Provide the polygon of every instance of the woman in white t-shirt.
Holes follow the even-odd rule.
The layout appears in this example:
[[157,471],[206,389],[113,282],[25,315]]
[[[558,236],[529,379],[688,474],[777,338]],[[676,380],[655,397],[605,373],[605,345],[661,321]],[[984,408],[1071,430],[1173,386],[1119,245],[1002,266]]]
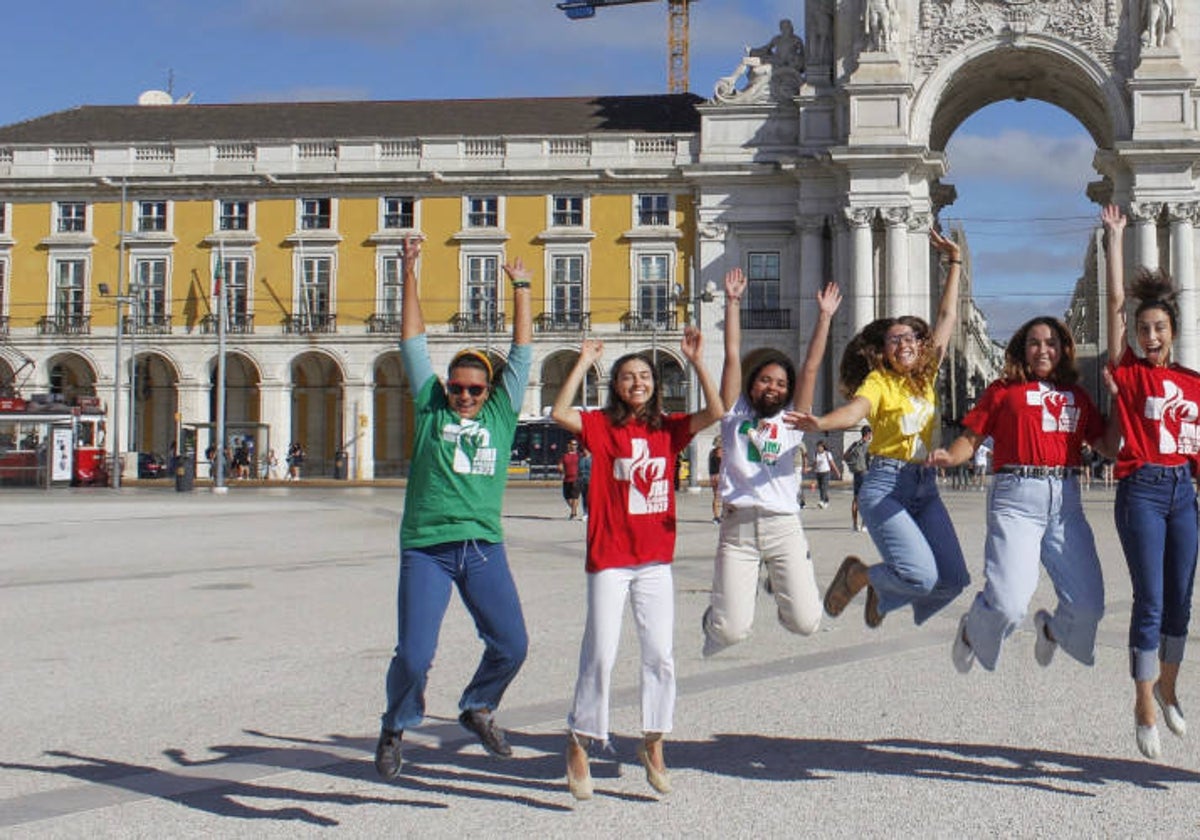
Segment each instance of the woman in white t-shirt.
[[817,441],[814,462],[814,472],[816,476],[819,496],[819,507],[826,508],[830,502],[828,492],[831,475],[840,479],[840,475],[833,456],[828,450],[824,441]]

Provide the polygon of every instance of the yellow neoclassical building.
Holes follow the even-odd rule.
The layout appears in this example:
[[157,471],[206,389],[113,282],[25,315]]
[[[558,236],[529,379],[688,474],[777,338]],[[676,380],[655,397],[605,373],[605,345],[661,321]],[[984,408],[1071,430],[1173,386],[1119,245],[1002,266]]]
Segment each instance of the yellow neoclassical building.
[[[215,420],[218,343],[216,282],[219,265],[225,297],[226,423],[230,440],[252,438],[260,459],[273,449],[279,461],[292,440],[305,446],[307,475],[331,474],[343,451],[351,478],[403,476],[409,433],[409,401],[399,356],[399,245],[407,235],[425,240],[417,274],[436,367],[465,345],[485,347],[501,360],[508,350],[512,301],[499,267],[518,256],[534,269],[535,359],[522,414],[538,418],[552,402],[585,333],[605,338],[613,357],[631,350],[647,350],[660,360],[668,403],[681,410],[693,399],[677,344],[686,319],[700,320],[706,296],[696,292],[696,189],[683,174],[696,157],[699,121],[696,96],[666,95],[522,100],[82,107],[0,128],[0,289],[4,338],[0,348],[0,386],[10,391],[100,395],[111,407],[118,363],[122,367],[121,452],[167,452],[182,425]],[[586,399],[595,404],[607,372],[597,369]]]

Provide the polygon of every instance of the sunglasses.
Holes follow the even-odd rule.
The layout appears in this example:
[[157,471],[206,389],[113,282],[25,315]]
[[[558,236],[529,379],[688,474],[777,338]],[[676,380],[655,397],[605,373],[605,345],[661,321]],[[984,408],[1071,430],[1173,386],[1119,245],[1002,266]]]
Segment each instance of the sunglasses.
[[898,347],[904,344],[915,344],[919,341],[915,333],[910,332],[888,336],[885,341],[889,346]]
[[446,386],[449,394],[453,396],[459,396],[465,392],[472,397],[478,397],[486,392],[488,386],[477,384],[472,384],[468,385],[459,383],[451,382]]

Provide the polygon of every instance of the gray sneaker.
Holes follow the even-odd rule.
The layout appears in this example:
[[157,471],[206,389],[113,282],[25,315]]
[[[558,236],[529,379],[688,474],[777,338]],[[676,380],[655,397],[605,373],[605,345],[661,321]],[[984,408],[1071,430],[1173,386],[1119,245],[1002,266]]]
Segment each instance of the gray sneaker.
[[386,780],[394,779],[400,772],[402,765],[402,756],[401,741],[404,730],[394,730],[382,729],[376,747],[374,765],[380,777]]

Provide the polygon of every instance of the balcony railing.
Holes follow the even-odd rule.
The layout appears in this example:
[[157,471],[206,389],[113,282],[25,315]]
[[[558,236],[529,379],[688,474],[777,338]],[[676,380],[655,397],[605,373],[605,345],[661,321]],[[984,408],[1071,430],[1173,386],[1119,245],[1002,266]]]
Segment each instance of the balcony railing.
[[90,322],[90,315],[72,314],[57,314],[40,318],[38,322],[38,331],[40,335],[87,335],[91,333]]
[[505,331],[506,317],[504,313],[493,313],[489,316],[481,313],[459,312],[453,315],[449,322],[452,332],[459,333],[499,332]]
[[394,313],[375,313],[367,318],[366,323],[368,333],[375,334],[398,334],[401,330],[401,315]]
[[158,314],[152,315],[127,316],[123,318],[123,334],[154,335],[165,335],[171,333],[171,316],[167,315]]
[[745,330],[786,330],[791,328],[790,321],[790,309],[741,309],[741,328]]
[[335,314],[327,313],[298,316],[288,316],[284,318],[283,325],[284,334],[296,334],[300,335],[315,334],[331,334],[337,331]]
[[[227,334],[254,334],[254,315],[250,313],[230,313],[227,317],[226,330]],[[218,323],[216,314],[210,314],[203,317],[200,322],[200,326],[202,334],[216,334],[218,330]]]
[[677,330],[677,314],[673,311],[667,311],[642,314],[632,310],[620,318],[621,330],[625,332],[649,332]]
[[538,315],[535,319],[534,324],[536,332],[542,333],[557,332],[585,332],[590,329],[590,313],[584,312],[568,312],[560,313],[546,312]]

